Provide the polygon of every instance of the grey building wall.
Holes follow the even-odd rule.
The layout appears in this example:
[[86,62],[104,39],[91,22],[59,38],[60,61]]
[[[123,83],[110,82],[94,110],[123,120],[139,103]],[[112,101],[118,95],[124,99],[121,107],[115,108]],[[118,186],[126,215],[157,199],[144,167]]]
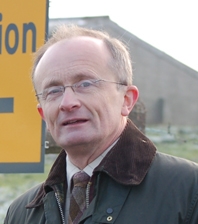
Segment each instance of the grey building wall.
[[140,96],[146,107],[148,112],[147,115],[147,123],[167,123],[181,125],[191,125],[198,124],[198,73],[184,65],[178,62],[172,58],[161,52],[146,46],[142,45],[137,45],[133,44],[131,47],[134,69],[134,82],[138,87],[140,91]]
[[84,18],[62,19],[51,19],[49,22],[49,32],[51,32],[56,26],[64,23],[68,24],[72,23],[77,25],[106,31],[111,35],[123,41],[129,48],[133,64],[134,84],[139,88],[140,94],[140,99],[144,104],[146,108],[146,124],[154,124],[161,123],[175,125],[198,125],[198,72],[186,66],[159,50],[148,44],[122,28],[112,21],[111,21],[107,15],[103,17],[90,17]]

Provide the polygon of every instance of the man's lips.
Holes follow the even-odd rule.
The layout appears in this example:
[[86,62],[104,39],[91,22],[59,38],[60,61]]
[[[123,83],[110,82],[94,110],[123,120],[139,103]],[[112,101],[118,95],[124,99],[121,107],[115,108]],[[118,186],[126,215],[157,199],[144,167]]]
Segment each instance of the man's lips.
[[61,124],[64,126],[76,124],[83,123],[87,122],[87,119],[73,119],[65,121]]

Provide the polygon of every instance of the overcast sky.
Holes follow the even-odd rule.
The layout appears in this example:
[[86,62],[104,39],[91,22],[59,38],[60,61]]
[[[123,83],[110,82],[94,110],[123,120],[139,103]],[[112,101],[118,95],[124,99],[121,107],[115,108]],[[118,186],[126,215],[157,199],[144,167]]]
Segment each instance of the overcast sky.
[[108,15],[112,21],[116,22],[117,24],[151,45],[168,54],[179,61],[198,71],[198,0],[121,0],[68,0],[51,0],[49,11],[49,18],[68,18],[73,17],[96,16]]

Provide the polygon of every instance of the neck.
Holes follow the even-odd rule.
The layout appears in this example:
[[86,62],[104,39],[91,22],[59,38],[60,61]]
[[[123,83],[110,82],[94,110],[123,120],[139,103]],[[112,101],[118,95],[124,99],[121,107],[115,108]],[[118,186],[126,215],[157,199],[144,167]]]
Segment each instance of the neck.
[[[95,146],[94,148],[92,144],[92,149],[91,148],[88,152],[87,148],[80,146],[78,149],[76,148],[72,150],[66,150],[66,152],[70,161],[77,167],[82,170],[83,169],[89,164],[92,162],[102,154],[107,148],[106,146],[104,149],[105,150],[102,150],[96,147]],[[78,153],[73,153],[76,152]]]
[[101,140],[102,139],[100,139],[95,142],[91,142],[83,144],[72,146],[74,147],[70,147],[67,149],[65,149],[66,152],[70,161],[76,166],[80,169],[84,169],[86,166],[92,162],[114,143],[119,137],[125,128],[126,122],[117,130],[117,132],[113,134],[113,135]]
[[[104,150],[100,150],[98,147],[94,148],[92,144],[92,149],[90,150],[90,154],[80,153],[81,151],[84,152],[86,151],[84,149],[83,151],[82,145],[78,151],[77,149],[77,155],[76,155],[69,153],[66,150],[69,159],[72,163],[80,169],[82,170],[83,169],[89,164],[91,163],[107,150],[108,152],[112,146],[113,147],[116,143],[118,139],[115,139],[111,144],[105,147],[104,146]],[[71,151],[74,152],[74,150]]]

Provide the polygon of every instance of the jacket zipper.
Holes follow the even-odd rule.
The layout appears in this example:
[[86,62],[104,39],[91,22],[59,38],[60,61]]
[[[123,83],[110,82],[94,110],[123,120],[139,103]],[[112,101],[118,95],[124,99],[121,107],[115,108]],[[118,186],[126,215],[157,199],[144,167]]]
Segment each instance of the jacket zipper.
[[65,224],[65,220],[64,215],[60,202],[59,198],[57,193],[55,193],[55,197],[60,211],[62,222],[64,224]]
[[92,183],[90,182],[88,182],[86,189],[86,208],[90,207],[89,206],[89,201],[90,191],[90,187]]
[[[65,220],[64,215],[60,202],[59,198],[57,193],[55,191],[55,197],[60,211],[62,222],[64,224],[65,224]],[[90,207],[89,206],[89,203],[90,189],[92,183],[90,182],[88,182],[86,189],[86,208]]]

